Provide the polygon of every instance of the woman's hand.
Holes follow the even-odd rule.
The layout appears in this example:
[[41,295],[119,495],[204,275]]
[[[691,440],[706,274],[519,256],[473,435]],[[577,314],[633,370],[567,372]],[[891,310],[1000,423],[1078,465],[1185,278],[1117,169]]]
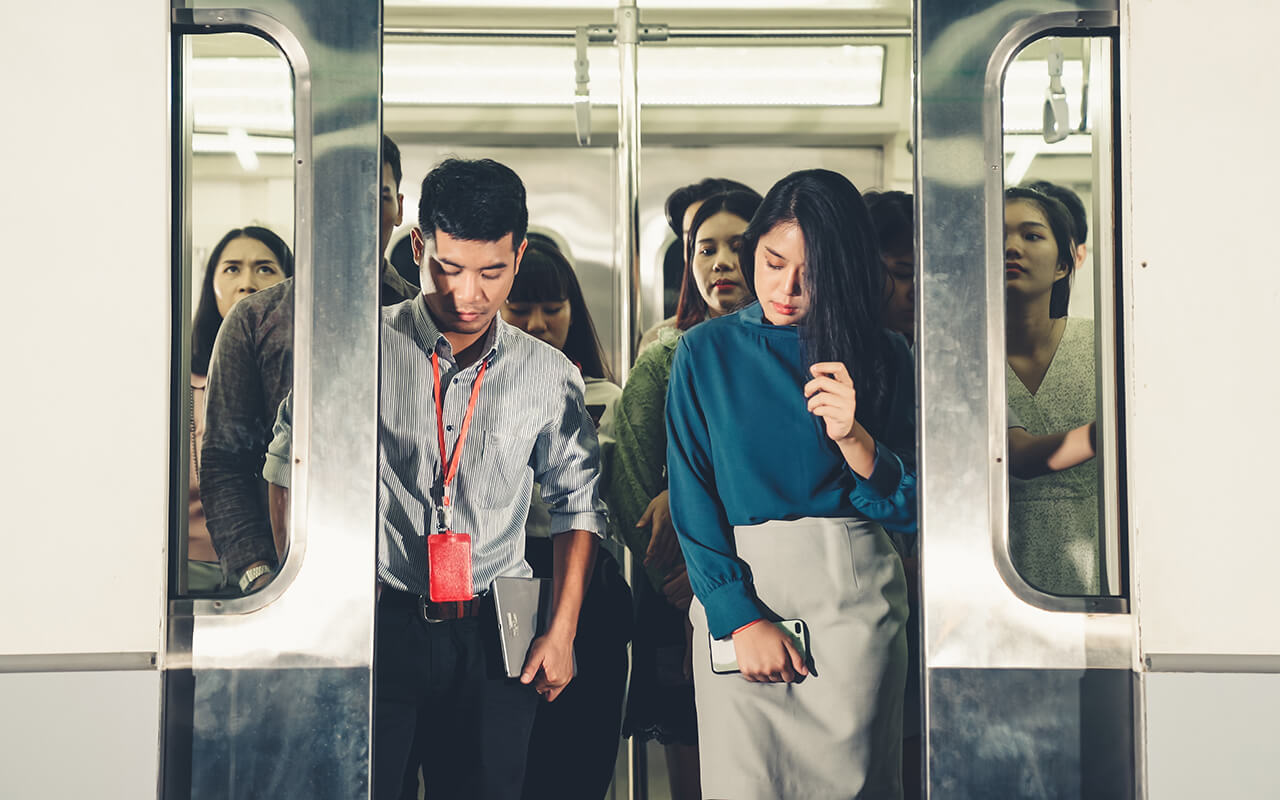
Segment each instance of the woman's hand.
[[635,526],[640,528],[650,525],[652,529],[650,540],[643,563],[648,566],[661,568],[673,564],[678,558],[680,551],[676,534],[671,520],[668,490],[664,490],[652,499]]
[[788,635],[767,620],[762,620],[738,631],[732,637],[740,673],[746,680],[754,682],[795,682],[799,676],[807,676],[809,672],[803,658]]
[[814,378],[804,385],[804,392],[808,400],[808,410],[823,419],[827,436],[839,445],[847,463],[860,477],[869,478],[874,467],[875,453],[875,442],[867,431],[856,419],[856,389],[845,365],[839,362],[821,362],[811,366],[810,371]]
[[687,610],[690,606],[693,595],[687,571],[687,565],[680,559],[676,568],[667,578],[662,588],[663,593],[668,603],[678,609]]

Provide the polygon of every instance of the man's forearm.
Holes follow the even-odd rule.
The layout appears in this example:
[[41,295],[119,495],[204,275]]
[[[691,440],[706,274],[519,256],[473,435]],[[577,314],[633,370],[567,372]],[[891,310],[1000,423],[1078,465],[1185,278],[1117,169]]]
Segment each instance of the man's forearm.
[[576,633],[579,615],[593,568],[599,537],[590,531],[572,530],[553,537],[554,560],[553,581],[553,612],[548,634],[572,638]]
[[254,562],[263,561],[275,563],[276,550],[267,511],[263,506],[261,494],[262,481],[253,466],[234,454],[206,446],[202,451],[202,463],[200,479],[201,499],[214,547],[233,578]]

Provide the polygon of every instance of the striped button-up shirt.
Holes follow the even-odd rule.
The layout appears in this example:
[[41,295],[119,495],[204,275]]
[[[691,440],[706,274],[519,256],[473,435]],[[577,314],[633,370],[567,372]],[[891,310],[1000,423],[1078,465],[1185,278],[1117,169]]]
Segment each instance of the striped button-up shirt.
[[428,312],[422,293],[411,301],[386,309],[383,320],[379,452],[379,521],[378,579],[389,586],[423,596],[429,592],[425,535],[437,532],[437,510],[443,477],[439,449],[431,359],[432,351],[439,353],[447,454],[452,456],[481,363],[489,362],[456,476],[450,485],[451,529],[472,536],[472,574],[475,592],[485,591],[496,577],[532,575],[524,557],[525,523],[535,480],[551,510],[551,534],[581,529],[603,536],[606,530],[605,507],[598,494],[599,453],[594,425],[584,403],[584,383],[576,367],[559,351],[496,318],[485,340],[485,356],[465,369],[457,368],[451,347]]

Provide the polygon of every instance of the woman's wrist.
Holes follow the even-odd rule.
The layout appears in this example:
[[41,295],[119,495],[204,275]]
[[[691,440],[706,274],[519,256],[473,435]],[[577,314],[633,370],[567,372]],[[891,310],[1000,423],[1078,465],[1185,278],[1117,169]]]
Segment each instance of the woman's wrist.
[[758,618],[743,625],[736,629],[731,633],[731,637],[734,636],[763,621],[763,618]]

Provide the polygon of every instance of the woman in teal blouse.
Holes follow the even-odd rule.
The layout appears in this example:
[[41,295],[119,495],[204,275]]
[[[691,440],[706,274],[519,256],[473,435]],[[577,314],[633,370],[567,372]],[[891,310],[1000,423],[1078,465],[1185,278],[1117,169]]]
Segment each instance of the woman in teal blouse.
[[[713,673],[707,649],[694,662],[704,796],[734,798],[817,797],[901,797],[901,720],[905,662],[906,591],[902,565],[884,529],[916,532],[913,365],[904,339],[881,328],[885,276],[868,213],[856,188],[845,177],[822,169],[790,174],[771,189],[746,232],[743,261],[759,303],[696,327],[682,338],[674,360],[668,392],[668,469],[672,515],[697,603],[691,609],[696,641],[731,637],[741,675]],[[803,619],[811,637],[807,658],[773,621]]]

